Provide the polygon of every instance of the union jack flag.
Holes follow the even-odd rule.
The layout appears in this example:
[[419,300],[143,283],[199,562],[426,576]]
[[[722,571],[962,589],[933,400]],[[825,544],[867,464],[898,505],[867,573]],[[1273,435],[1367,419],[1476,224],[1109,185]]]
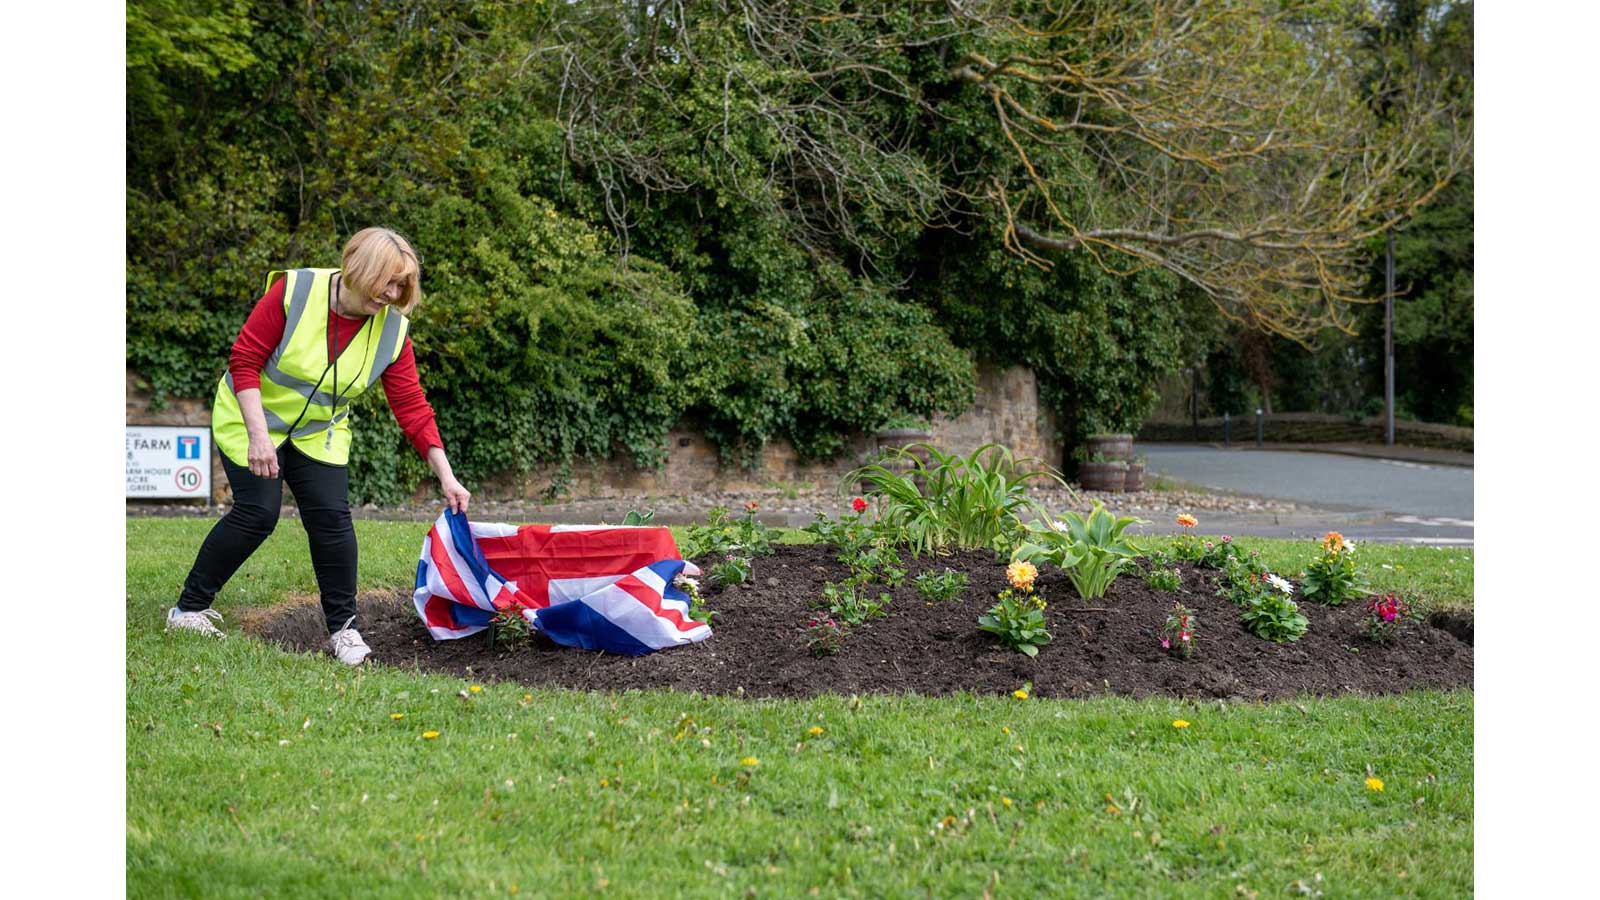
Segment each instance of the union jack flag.
[[682,559],[668,527],[539,525],[515,526],[497,523],[469,523],[464,514],[445,511],[423,539],[414,592],[414,604],[430,634],[438,640],[460,638],[482,631],[497,613],[509,611],[523,615],[532,626],[562,645],[634,656],[711,637],[710,626],[689,618],[690,598],[672,584],[679,574],[700,575],[700,569]]

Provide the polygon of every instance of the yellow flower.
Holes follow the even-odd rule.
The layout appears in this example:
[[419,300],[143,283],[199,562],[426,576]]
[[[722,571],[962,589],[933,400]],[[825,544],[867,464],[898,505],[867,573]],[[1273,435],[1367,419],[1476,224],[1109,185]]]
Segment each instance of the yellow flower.
[[439,736],[440,732],[432,730],[423,732],[422,737],[427,740],[433,740]]
[[1172,721],[1172,727],[1179,729],[1188,728],[1191,723],[1186,720],[1180,719]]
[[1003,796],[1001,799],[1002,805],[1009,808],[1012,804],[1012,800],[1008,797]]
[[1369,777],[1365,779],[1365,784],[1368,789],[1375,792],[1382,792],[1384,789],[1384,783],[1381,779],[1374,777]]
[[1013,692],[1014,697],[1020,700],[1025,700],[1029,698],[1029,694],[1027,690],[1018,689]]
[[1011,733],[1009,727],[1002,727],[1002,733],[1008,735]]
[[472,685],[467,689],[472,693],[476,694],[481,692],[482,690],[481,686],[476,685]]
[[815,737],[823,734],[826,730],[819,726],[813,726],[807,731],[808,735]]
[[1193,528],[1197,526],[1198,520],[1190,514],[1185,513],[1177,516],[1176,523],[1180,526],[1186,528]]
[[741,765],[751,767],[759,765],[759,759],[752,756],[741,759],[740,763]]
[[396,712],[390,714],[390,718],[397,721],[404,718],[404,714]]
[[1037,569],[1033,564],[1026,561],[1017,561],[1008,565],[1006,571],[1007,580],[1012,587],[1026,591],[1031,591],[1034,581],[1038,575]]

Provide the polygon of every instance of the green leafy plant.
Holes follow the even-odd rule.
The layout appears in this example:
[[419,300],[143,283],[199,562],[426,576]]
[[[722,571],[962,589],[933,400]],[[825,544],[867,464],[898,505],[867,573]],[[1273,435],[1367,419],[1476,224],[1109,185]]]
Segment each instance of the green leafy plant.
[[818,542],[830,545],[839,550],[842,557],[852,554],[874,542],[885,539],[876,525],[863,516],[870,505],[861,497],[855,497],[852,502],[853,514],[834,519],[823,512],[818,512],[815,521],[806,526],[802,530],[815,536]]
[[1007,588],[997,596],[998,602],[976,621],[981,629],[995,635],[1006,645],[1031,657],[1037,656],[1039,648],[1054,639],[1045,626],[1043,611],[1047,605],[1043,598],[1030,591]]
[[1231,535],[1224,535],[1217,541],[1206,540],[1202,542],[1202,552],[1197,564],[1204,567],[1216,569],[1225,569],[1230,561],[1242,558],[1245,554],[1232,541]]
[[1013,559],[1031,562],[1036,565],[1049,563],[1063,569],[1081,597],[1087,600],[1101,598],[1119,573],[1132,566],[1140,551],[1137,545],[1123,535],[1126,527],[1143,521],[1130,516],[1113,517],[1098,500],[1087,518],[1068,510],[1058,520],[1028,523],[1025,529],[1026,538],[1013,554]]
[[930,444],[916,444],[891,452],[881,461],[855,469],[844,477],[846,483],[862,481],[872,485],[869,495],[880,501],[880,521],[894,533],[896,541],[910,548],[914,554],[934,553],[953,548],[984,548],[1003,554],[1015,545],[1022,532],[1021,518],[1024,513],[1043,515],[1044,509],[1026,495],[1025,485],[1033,479],[1046,479],[1068,489],[1060,474],[1049,467],[1029,468],[1037,460],[1015,458],[1008,448],[991,442],[964,456],[944,453]]
[[836,655],[842,649],[847,633],[846,627],[829,617],[817,617],[811,619],[803,629],[806,639],[806,648],[812,655],[818,657]]
[[904,582],[907,571],[901,564],[900,556],[892,547],[878,545],[860,548],[850,555],[841,555],[840,561],[845,563],[851,570],[853,575],[859,578],[863,584],[876,583],[889,587],[895,587]]
[[1294,588],[1286,579],[1270,574],[1266,578],[1236,583],[1231,599],[1241,606],[1241,618],[1248,629],[1263,639],[1278,643],[1297,641],[1309,629],[1309,622],[1291,597]]
[[1168,592],[1176,592],[1182,588],[1182,578],[1180,569],[1161,566],[1155,566],[1148,570],[1144,577],[1145,584],[1153,589]]
[[1338,606],[1365,591],[1358,583],[1356,552],[1354,545],[1337,532],[1327,532],[1321,543],[1323,553],[1308,565],[1303,580],[1302,593],[1308,600],[1330,606]]
[[743,584],[750,579],[752,572],[751,562],[748,558],[739,556],[731,556],[711,566],[708,576],[712,583],[722,589],[730,585]]
[[915,578],[914,583],[918,595],[929,601],[940,602],[956,601],[968,585],[969,579],[966,574],[946,568],[941,573],[925,572]]
[[713,556],[731,556],[735,555],[756,556],[770,554],[775,532],[754,519],[755,509],[747,505],[744,516],[737,520],[730,519],[728,509],[720,506],[712,508],[707,515],[707,522],[703,525],[696,524],[688,526],[681,546],[685,558],[701,559]]
[[626,526],[649,526],[652,522],[654,515],[654,511],[652,510],[641,513],[635,510],[630,509],[623,518],[621,525]]
[[1196,633],[1198,622],[1192,611],[1179,602],[1175,602],[1172,610],[1163,626],[1160,641],[1162,647],[1185,659],[1191,658],[1196,642]]
[[887,617],[886,608],[892,599],[888,593],[879,592],[875,599],[865,589],[861,579],[853,577],[840,582],[824,583],[822,604],[836,620],[848,626],[861,625],[871,618]]

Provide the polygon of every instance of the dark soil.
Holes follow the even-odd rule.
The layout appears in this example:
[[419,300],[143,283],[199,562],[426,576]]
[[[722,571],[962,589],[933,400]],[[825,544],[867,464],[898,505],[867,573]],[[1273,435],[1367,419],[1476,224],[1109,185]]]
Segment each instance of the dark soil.
[[[1050,603],[1044,614],[1054,638],[1034,659],[1005,647],[975,624],[1005,586],[1004,569],[988,552],[963,551],[941,559],[906,560],[911,573],[893,593],[888,616],[852,630],[839,655],[817,658],[807,653],[803,631],[825,581],[842,581],[849,573],[826,546],[777,546],[773,555],[756,559],[753,582],[707,595],[715,635],[706,641],[641,657],[622,657],[560,647],[541,637],[490,646],[486,635],[436,642],[425,631],[406,591],[362,596],[360,628],[376,663],[485,680],[600,690],[664,688],[713,694],[801,697],[825,693],[1006,694],[1032,681],[1034,697],[1078,697],[1105,694],[1202,698],[1279,699],[1301,695],[1380,694],[1423,688],[1470,688],[1474,682],[1470,618],[1456,614],[1413,625],[1393,644],[1377,645],[1359,635],[1364,614],[1358,602],[1334,609],[1302,601],[1311,629],[1300,641],[1280,645],[1261,640],[1243,628],[1234,605],[1214,593],[1215,571],[1183,566],[1183,590],[1176,595],[1148,588],[1140,577],[1122,575],[1104,598],[1089,603],[1078,598],[1062,572],[1041,573],[1035,586]],[[325,650],[327,638],[319,607],[304,603],[256,620],[252,631],[296,651]],[[1156,637],[1176,597],[1193,610],[1199,622],[1196,651],[1189,661],[1167,654]],[[970,574],[970,584],[958,602],[930,603],[917,596],[912,580],[918,573],[947,567]]]

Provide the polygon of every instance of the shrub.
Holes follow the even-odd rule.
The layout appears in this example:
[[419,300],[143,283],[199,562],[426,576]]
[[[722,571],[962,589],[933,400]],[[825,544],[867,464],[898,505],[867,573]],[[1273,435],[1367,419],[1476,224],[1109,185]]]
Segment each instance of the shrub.
[[1245,583],[1250,586],[1232,598],[1242,605],[1241,617],[1248,629],[1263,639],[1279,643],[1296,641],[1308,631],[1309,623],[1305,616],[1299,612],[1298,606],[1291,598],[1293,587],[1288,581],[1269,574],[1265,579]]
[[925,572],[915,578],[915,585],[918,595],[929,601],[942,602],[956,601],[967,586],[970,578],[965,574],[947,568],[941,573]]
[[1067,488],[1059,473],[1049,467],[1027,468],[1035,459],[1015,459],[1009,449],[990,442],[965,455],[946,454],[929,444],[919,444],[894,451],[879,462],[858,468],[845,476],[845,482],[866,481],[873,485],[870,494],[880,500],[880,522],[893,531],[896,543],[907,546],[917,555],[955,548],[982,548],[1005,554],[1014,545],[1022,533],[1021,513],[1044,514],[1044,509],[1025,495],[1025,483],[1037,478],[1049,479]]
[[1123,536],[1126,527],[1141,521],[1133,517],[1113,517],[1098,500],[1087,519],[1072,511],[1063,512],[1061,519],[1047,523],[1031,522],[1025,527],[1026,538],[1013,554],[1013,558],[1039,564],[1050,563],[1063,569],[1081,597],[1087,600],[1101,598],[1119,573],[1132,565],[1140,551],[1134,543]]
[[1043,613],[1046,604],[1042,597],[1030,591],[1006,589],[998,595],[996,604],[976,621],[981,629],[997,636],[1006,645],[1031,657],[1036,656],[1040,647],[1054,639],[1046,628]]
[[1362,593],[1363,589],[1357,583],[1358,576],[1355,545],[1337,532],[1328,532],[1321,543],[1323,553],[1307,567],[1302,588],[1303,595],[1308,599],[1326,605],[1337,606]]

